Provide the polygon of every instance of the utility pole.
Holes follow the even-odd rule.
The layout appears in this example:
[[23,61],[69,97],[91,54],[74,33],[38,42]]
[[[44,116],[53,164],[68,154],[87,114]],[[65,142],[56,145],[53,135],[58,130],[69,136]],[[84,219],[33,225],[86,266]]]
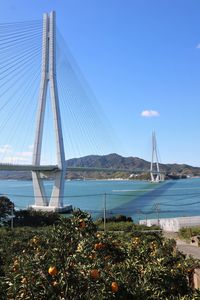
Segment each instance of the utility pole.
[[159,216],[160,208],[160,203],[159,202],[155,204],[155,208],[157,215],[157,221],[159,227],[160,224],[160,214]]
[[141,210],[139,209],[138,208],[136,212],[138,215],[138,224],[140,221]]
[[12,202],[11,207],[11,228],[13,231],[13,226],[14,212],[14,205]]
[[104,210],[103,214],[104,218],[104,233],[106,230],[106,202],[107,198],[106,200],[107,196],[105,192],[103,200],[104,206],[103,204]]

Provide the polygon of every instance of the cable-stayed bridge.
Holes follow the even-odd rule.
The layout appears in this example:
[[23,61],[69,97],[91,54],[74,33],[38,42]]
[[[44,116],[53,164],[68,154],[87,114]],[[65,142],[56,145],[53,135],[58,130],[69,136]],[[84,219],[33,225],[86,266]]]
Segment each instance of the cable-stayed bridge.
[[[87,137],[90,145],[94,148],[96,144],[96,137],[97,133],[101,136],[100,142],[96,147],[96,152],[100,150],[103,143],[110,144],[109,137],[106,142],[106,130],[99,127],[98,120],[95,115],[96,104],[90,101],[85,105],[89,93],[88,89],[84,90],[84,84],[81,76],[76,77],[71,64],[62,54],[63,46],[57,46],[56,38],[60,35],[56,30],[56,21],[55,12],[44,13],[41,31],[41,22],[19,22],[14,24],[10,23],[0,25],[0,115],[0,123],[1,141],[7,141],[0,148],[1,159],[0,170],[31,171],[32,175],[35,203],[32,208],[38,210],[49,210],[64,211],[69,209],[70,205],[63,206],[65,176],[67,171],[100,171],[138,173],[142,170],[94,168],[78,167],[68,167],[65,160],[66,152],[71,142],[73,153],[84,147],[85,139],[80,134]],[[50,199],[47,197],[42,177],[54,177],[54,183]],[[63,124],[61,120],[61,114],[67,120],[65,139],[63,132]],[[29,140],[29,150],[24,151],[23,136]],[[53,163],[48,163],[48,152],[53,147]],[[80,144],[73,145],[76,136]],[[16,150],[14,154],[11,143],[15,144]],[[20,149],[16,146],[20,140],[22,145]],[[45,139],[52,142],[47,146],[45,144]],[[93,129],[94,135],[90,132],[89,127]],[[161,173],[159,169],[152,174]],[[73,120],[76,127],[71,126]],[[81,126],[84,122],[88,127]],[[36,136],[32,142],[31,136]],[[40,69],[36,68],[39,62]],[[73,113],[75,108],[78,114]],[[66,79],[65,84],[61,78]],[[14,120],[10,123],[12,116]]]

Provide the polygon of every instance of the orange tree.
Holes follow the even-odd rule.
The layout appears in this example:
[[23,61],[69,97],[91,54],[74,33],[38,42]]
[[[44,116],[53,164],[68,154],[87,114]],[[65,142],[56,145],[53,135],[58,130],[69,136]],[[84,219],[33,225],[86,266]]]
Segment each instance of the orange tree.
[[157,234],[133,234],[127,238],[111,234],[98,233],[96,228],[89,215],[77,210],[72,218],[60,220],[58,224],[48,231],[43,232],[31,237],[27,243],[12,259],[0,283],[1,299],[67,299],[72,300],[77,299],[139,299],[200,299],[198,293],[192,290],[189,284],[189,276],[195,263],[192,259],[186,260],[184,256],[176,250],[174,241],[167,241],[161,236]]

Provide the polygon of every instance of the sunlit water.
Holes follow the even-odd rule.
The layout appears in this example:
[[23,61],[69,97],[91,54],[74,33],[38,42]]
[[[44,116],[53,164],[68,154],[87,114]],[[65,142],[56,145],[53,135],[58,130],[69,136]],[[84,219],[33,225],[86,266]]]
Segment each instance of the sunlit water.
[[[147,218],[155,218],[200,215],[200,178],[191,179],[168,181],[156,184],[143,181],[100,181],[96,180],[76,181],[66,181],[65,186],[65,194],[64,203],[72,204],[73,206],[90,212],[95,218],[103,215],[104,206],[106,201],[106,209],[107,215],[122,214],[133,217],[135,221]],[[15,204],[17,208],[24,208],[34,203],[32,181],[0,180],[0,193],[8,196]],[[50,195],[52,185],[52,181],[47,181],[45,185],[47,193]]]

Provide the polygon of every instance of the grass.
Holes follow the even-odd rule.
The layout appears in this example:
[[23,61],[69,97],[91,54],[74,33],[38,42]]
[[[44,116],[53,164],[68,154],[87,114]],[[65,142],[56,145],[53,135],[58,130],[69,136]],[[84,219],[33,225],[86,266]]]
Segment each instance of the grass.
[[[127,221],[125,222],[121,221],[123,222],[107,222],[106,225],[106,230],[109,231],[122,231],[127,232],[152,230],[157,230],[161,229],[157,226],[154,226],[148,227],[144,225],[139,225],[132,222]],[[101,221],[96,221],[95,224],[96,224],[99,231],[105,230],[104,229],[104,223]]]
[[183,239],[188,240],[193,236],[200,235],[200,226],[195,226],[197,227],[189,227],[181,228],[179,231],[178,235],[180,239]]

